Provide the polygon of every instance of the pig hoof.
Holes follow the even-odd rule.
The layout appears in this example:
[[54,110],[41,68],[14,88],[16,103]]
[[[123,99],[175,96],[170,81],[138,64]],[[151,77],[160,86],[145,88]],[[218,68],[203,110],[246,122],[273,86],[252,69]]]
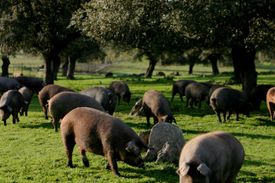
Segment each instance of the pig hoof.
[[85,167],[89,167],[89,162],[87,158],[83,158],[82,160]]
[[71,168],[74,168],[77,167],[71,164],[66,165]]

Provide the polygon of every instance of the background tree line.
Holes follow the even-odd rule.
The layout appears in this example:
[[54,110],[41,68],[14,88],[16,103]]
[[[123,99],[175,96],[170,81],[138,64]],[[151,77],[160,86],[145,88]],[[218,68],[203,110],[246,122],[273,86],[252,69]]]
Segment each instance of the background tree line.
[[73,78],[73,67],[77,58],[104,57],[103,47],[108,46],[118,47],[124,50],[139,49],[139,56],[147,56],[149,63],[145,77],[151,77],[155,66],[157,62],[171,59],[176,61],[181,58],[187,58],[190,68],[190,74],[196,60],[207,50],[207,54],[203,57],[211,62],[214,74],[218,74],[217,61],[224,55],[230,55],[234,69],[234,78],[242,83],[243,90],[249,92],[257,83],[257,74],[255,66],[255,56],[258,51],[274,50],[275,30],[275,0],[268,0],[214,1],[216,0],[202,1],[170,0],[103,0],[97,1],[81,0],[75,1],[57,0],[21,0],[17,1],[3,0],[0,4],[0,47],[2,53],[11,54],[19,50],[23,50],[29,53],[38,53],[43,56],[45,64],[45,82],[53,83],[60,64],[60,58],[71,62],[71,69],[69,69],[68,78]]

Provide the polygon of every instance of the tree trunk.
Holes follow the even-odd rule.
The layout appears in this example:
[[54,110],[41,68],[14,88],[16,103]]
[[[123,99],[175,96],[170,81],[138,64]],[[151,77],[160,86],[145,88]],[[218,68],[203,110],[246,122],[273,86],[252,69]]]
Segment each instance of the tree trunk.
[[189,67],[188,74],[193,74],[193,68],[195,64],[195,62],[193,61],[189,61]]
[[62,76],[67,76],[68,68],[69,63],[68,56],[64,56],[64,63],[62,65]]
[[241,81],[242,85],[242,90],[248,94],[249,94],[252,89],[257,86],[257,74],[255,64],[255,59],[256,51],[254,46],[246,46],[243,44],[239,44],[241,45],[235,45],[232,49],[232,57],[233,61],[234,71],[236,70],[235,76],[237,74]]
[[149,67],[148,67],[146,72],[145,75],[146,78],[151,78],[153,74],[153,72],[155,68],[157,61],[154,57],[155,56],[150,55],[152,54],[147,54],[147,55],[149,59]]
[[61,62],[60,58],[61,57],[58,56],[54,57],[53,64],[54,62],[54,71],[53,69],[54,75],[54,80],[57,80],[57,77],[59,69]]
[[47,54],[45,54],[43,55],[45,64],[44,63],[45,67],[45,79],[44,79],[46,84],[53,84],[54,82],[54,62],[52,58],[52,57]]
[[219,73],[218,64],[218,60],[220,56],[220,54],[214,53],[215,54],[211,54],[209,57],[210,63],[211,61],[212,71],[213,76],[214,75],[218,75]]
[[3,61],[2,68],[2,75],[0,76],[8,77],[9,75],[8,69],[10,64],[10,61],[8,56],[4,55],[2,57],[2,63]]
[[242,64],[242,58],[240,58],[239,54],[240,46],[236,45],[235,44],[232,48],[231,55],[232,56],[233,68],[234,69],[233,74],[234,74],[232,79],[237,83],[241,83],[241,73],[240,69],[243,67]]
[[76,59],[72,57],[69,57],[68,61],[69,59],[69,68],[67,74],[67,79],[75,79],[74,76],[75,67],[76,63]]

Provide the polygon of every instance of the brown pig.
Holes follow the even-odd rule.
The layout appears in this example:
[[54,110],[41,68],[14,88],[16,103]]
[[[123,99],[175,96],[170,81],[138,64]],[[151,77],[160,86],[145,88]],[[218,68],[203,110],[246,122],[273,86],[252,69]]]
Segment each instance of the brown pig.
[[192,139],[186,143],[181,152],[179,163],[179,168],[177,171],[179,175],[180,179],[180,183],[190,183],[194,182],[201,183],[210,183],[214,182],[219,183],[233,183],[243,163],[244,159],[244,151],[243,147],[239,141],[232,135],[225,132],[217,131],[200,135]]
[[78,107],[70,112],[62,119],[61,124],[61,135],[65,146],[68,159],[68,166],[73,168],[72,157],[72,151],[76,143],[82,156],[82,159],[84,166],[89,167],[89,162],[86,156],[86,151],[105,156],[108,162],[107,168],[112,170],[115,175],[120,175],[118,171],[117,161],[123,161],[128,164],[133,166],[140,167],[144,167],[144,163],[141,157],[140,153],[143,148],[147,149],[147,147],[141,140],[137,134],[128,126],[119,119],[98,110],[92,108],[84,107]]
[[146,117],[148,127],[149,125],[150,127],[150,117],[154,117],[154,125],[158,122],[167,122],[171,123],[176,121],[172,113],[168,100],[159,92],[155,90],[149,90],[144,93],[144,94],[142,99],[138,100],[131,110],[130,115],[134,115],[137,113],[141,113],[141,109]]

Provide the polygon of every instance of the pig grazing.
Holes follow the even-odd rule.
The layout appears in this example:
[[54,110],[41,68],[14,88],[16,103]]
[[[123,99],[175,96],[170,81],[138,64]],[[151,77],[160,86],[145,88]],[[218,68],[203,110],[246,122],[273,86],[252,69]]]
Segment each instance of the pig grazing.
[[171,102],[173,102],[174,96],[178,93],[179,93],[181,101],[183,102],[183,96],[185,96],[185,89],[188,84],[195,82],[196,81],[190,80],[179,80],[175,82],[174,81],[172,88],[172,95]]
[[125,82],[121,81],[114,81],[110,84],[109,88],[117,95],[118,99],[118,104],[120,104],[120,100],[122,97],[122,100],[128,103],[128,106],[131,98],[131,94],[130,90],[128,86]]
[[3,93],[9,90],[13,90],[14,89],[16,90],[20,88],[20,83],[16,80],[12,78],[2,77],[0,75],[0,93]]
[[196,105],[198,102],[198,108],[201,108],[201,102],[203,101],[207,101],[207,99],[209,91],[209,87],[204,83],[200,83],[194,82],[196,83],[191,83],[187,85],[185,89],[186,103],[186,107],[188,107],[190,103],[190,107],[193,108],[193,104],[195,103]]
[[52,97],[49,101],[49,113],[51,114],[53,127],[54,127],[55,131],[57,131],[57,127],[60,119],[61,119],[69,112],[73,109],[79,107],[89,107],[104,111],[103,107],[94,99],[88,96],[81,94],[73,92],[61,92]]
[[36,77],[26,76],[19,76],[14,78],[23,86],[26,86],[27,87],[34,92],[38,94],[39,92],[46,84],[42,79]]
[[258,110],[260,109],[260,106],[262,101],[266,101],[266,97],[267,93],[270,88],[275,87],[272,85],[258,85],[253,89],[252,90],[249,95],[249,101],[251,102],[253,109]]
[[25,116],[29,115],[28,114],[28,111],[29,105],[31,102],[32,97],[33,95],[33,91],[28,88],[24,86],[25,87],[22,87],[18,90],[24,98],[25,104],[21,111],[20,112],[21,117],[25,112]]
[[12,118],[14,124],[19,121],[18,113],[20,112],[21,108],[23,108],[25,104],[24,101],[24,97],[16,90],[7,90],[2,96],[0,100],[0,109],[2,121],[3,121],[5,126],[6,126],[6,120],[9,118],[10,114],[12,115],[13,119]]
[[117,96],[109,89],[102,87],[94,87],[82,91],[79,93],[86,95],[95,99],[105,110],[106,111],[111,115],[114,113],[116,107],[117,101]]
[[45,116],[45,119],[48,119],[48,113],[47,115],[48,109],[48,100],[52,97],[58,93],[65,91],[70,91],[74,92],[72,91],[74,90],[67,88],[57,85],[53,84],[49,84],[42,88],[38,95],[39,102],[41,106]]
[[152,127],[149,137],[148,142],[148,146],[151,148],[147,150],[146,155],[144,158],[145,161],[151,161],[156,160],[156,162],[161,162],[178,163],[181,150],[185,142],[183,138],[182,130],[178,127],[175,125],[168,123],[164,122],[162,123],[158,123]]
[[232,135],[226,132],[216,131],[197,136],[186,143],[183,148],[181,152],[179,163],[179,168],[177,172],[180,178],[180,183],[190,183],[194,182],[201,183],[233,183],[244,161],[244,151],[243,147],[239,141]]
[[158,122],[167,122],[172,123],[173,121],[176,122],[176,121],[172,113],[170,108],[169,103],[165,97],[159,92],[155,90],[149,90],[144,93],[144,94],[143,98],[136,102],[131,111],[130,114],[133,115],[137,113],[141,113],[141,109],[146,117],[148,127],[149,125],[150,127],[150,117],[152,116],[154,119],[154,125]]
[[95,109],[84,107],[78,107],[70,112],[62,119],[61,124],[61,135],[66,149],[66,153],[68,158],[68,166],[73,168],[72,157],[72,151],[76,143],[82,156],[82,159],[84,166],[89,167],[89,162],[86,156],[86,151],[92,152],[96,154],[106,156],[108,163],[107,168],[111,169],[115,175],[120,175],[118,171],[117,161],[123,161],[128,164],[134,166],[140,167],[144,167],[144,163],[141,157],[140,153],[142,149],[147,149],[147,146],[145,145],[134,131],[119,119]]
[[248,99],[247,95],[243,92],[234,89],[223,87],[216,89],[212,94],[210,98],[210,105],[212,108],[216,113],[220,123],[221,121],[220,113],[223,113],[224,121],[225,123],[226,119],[226,113],[229,112],[227,119],[229,119],[232,113],[235,112],[236,114],[236,119],[238,122],[240,113],[244,114],[248,116],[249,115],[250,103],[248,103]]
[[268,110],[270,115],[270,119],[273,120],[275,119],[275,87],[273,87],[269,89],[266,96],[266,102]]

